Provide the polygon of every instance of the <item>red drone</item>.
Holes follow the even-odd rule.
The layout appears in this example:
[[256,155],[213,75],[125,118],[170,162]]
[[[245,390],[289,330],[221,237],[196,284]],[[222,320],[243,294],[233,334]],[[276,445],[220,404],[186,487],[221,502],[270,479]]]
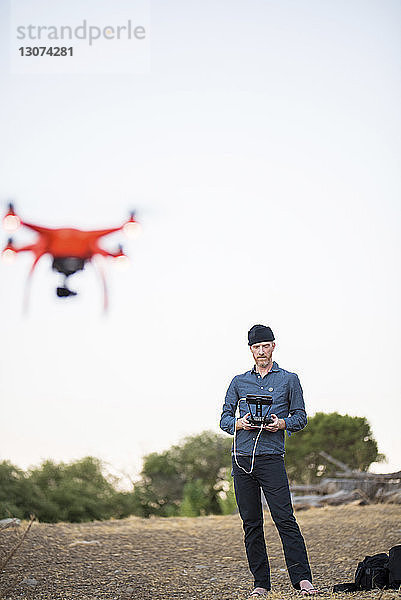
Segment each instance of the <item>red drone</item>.
[[[110,252],[102,248],[99,244],[102,237],[123,230],[131,237],[139,231],[139,225],[135,218],[135,212],[131,213],[129,219],[120,226],[101,230],[85,231],[73,228],[47,228],[22,221],[15,212],[13,204],[9,204],[8,211],[3,220],[3,225],[7,232],[15,232],[21,225],[34,231],[39,235],[34,243],[18,248],[14,246],[13,239],[9,238],[7,244],[3,250],[2,257],[7,261],[14,257],[19,252],[31,251],[34,255],[34,260],[28,276],[24,305],[27,307],[30,279],[35,268],[42,256],[49,254],[53,257],[52,269],[64,275],[63,287],[57,287],[57,297],[77,296],[77,292],[70,290],[67,285],[67,280],[70,275],[84,269],[86,263],[90,261],[97,255],[119,259],[126,259],[121,244],[115,252]],[[107,310],[108,302],[106,282],[103,270],[99,268],[103,286],[104,300],[104,309]]]

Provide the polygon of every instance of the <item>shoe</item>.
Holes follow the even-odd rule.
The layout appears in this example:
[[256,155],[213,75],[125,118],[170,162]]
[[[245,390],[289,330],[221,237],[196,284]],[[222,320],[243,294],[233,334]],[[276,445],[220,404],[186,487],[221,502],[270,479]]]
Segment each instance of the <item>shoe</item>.
[[264,597],[268,595],[268,590],[264,588],[258,587],[256,587],[252,592],[249,597],[251,599],[256,599],[262,597]]
[[321,591],[313,587],[308,589],[304,588],[301,588],[300,591],[301,595],[304,596],[315,596],[321,594]]

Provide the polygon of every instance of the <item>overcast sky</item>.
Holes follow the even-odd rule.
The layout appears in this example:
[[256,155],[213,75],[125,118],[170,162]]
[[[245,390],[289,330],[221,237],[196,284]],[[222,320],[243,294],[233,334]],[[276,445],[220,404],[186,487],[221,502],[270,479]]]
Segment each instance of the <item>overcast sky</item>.
[[[0,264],[1,345],[0,350],[0,457],[25,468],[48,458],[67,461],[92,454],[133,475],[139,472],[143,454],[168,448],[184,436],[210,429],[217,431],[224,394],[232,376],[252,367],[246,337],[249,326],[259,322],[271,325],[277,340],[275,356],[280,366],[299,374],[309,415],[319,411],[366,416],[388,463],[375,467],[380,471],[401,470],[400,405],[400,132],[400,2],[393,0],[211,0],[187,2],[151,0],[145,55],[139,69],[128,45],[118,72],[54,73],[10,73],[12,11],[10,1],[1,2],[0,197],[3,207],[12,198],[23,219],[45,225],[96,228],[122,224],[131,208],[137,208],[143,236],[131,242],[118,233],[103,242],[112,250],[121,241],[131,260],[129,270],[119,271],[111,261],[106,266],[110,288],[110,311],[102,316],[101,288],[92,265],[71,278],[71,287],[79,291],[77,298],[58,300],[54,292],[61,278],[52,270],[49,256],[42,259],[33,280],[29,315],[22,316],[23,289],[32,258],[21,253],[13,265]],[[137,9],[143,18],[149,6],[124,1],[101,2],[105,19],[135,18]],[[90,19],[94,1],[58,3],[73,22]],[[34,0],[14,0],[14,8],[30,14]],[[16,244],[36,237],[20,230],[14,235]]]

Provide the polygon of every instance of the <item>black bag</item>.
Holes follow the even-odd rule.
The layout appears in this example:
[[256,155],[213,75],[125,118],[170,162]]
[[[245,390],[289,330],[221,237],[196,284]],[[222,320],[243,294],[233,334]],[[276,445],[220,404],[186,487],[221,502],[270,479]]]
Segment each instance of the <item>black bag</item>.
[[381,553],[371,556],[366,556],[364,560],[359,563],[355,573],[355,581],[356,589],[361,590],[369,590],[377,588],[383,588],[389,586],[389,556],[385,553]]
[[389,551],[389,586],[394,589],[398,589],[401,585],[401,545],[393,546]]

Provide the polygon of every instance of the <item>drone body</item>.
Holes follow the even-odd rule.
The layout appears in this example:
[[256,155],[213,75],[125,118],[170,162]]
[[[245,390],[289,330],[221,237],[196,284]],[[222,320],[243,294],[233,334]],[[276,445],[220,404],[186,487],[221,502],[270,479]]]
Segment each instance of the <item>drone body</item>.
[[[77,292],[70,290],[67,285],[67,280],[70,275],[84,269],[85,265],[98,255],[120,259],[126,257],[120,245],[114,253],[104,249],[100,245],[100,240],[105,236],[123,230],[129,235],[137,234],[139,225],[135,218],[135,214],[131,213],[130,218],[120,226],[101,230],[85,231],[73,228],[49,228],[22,221],[15,212],[13,204],[9,204],[8,211],[3,220],[4,229],[9,232],[15,231],[22,226],[34,231],[38,234],[37,240],[33,243],[19,248],[14,246],[13,238],[9,238],[7,245],[3,250],[2,256],[7,260],[13,258],[17,253],[31,251],[35,257],[28,276],[25,298],[25,307],[27,307],[30,278],[37,264],[42,257],[47,254],[53,257],[52,269],[64,275],[64,282],[62,287],[57,287],[57,295],[61,297],[76,296]],[[108,305],[107,290],[104,273],[100,269],[100,275],[102,279],[104,295],[104,308],[106,311]]]

